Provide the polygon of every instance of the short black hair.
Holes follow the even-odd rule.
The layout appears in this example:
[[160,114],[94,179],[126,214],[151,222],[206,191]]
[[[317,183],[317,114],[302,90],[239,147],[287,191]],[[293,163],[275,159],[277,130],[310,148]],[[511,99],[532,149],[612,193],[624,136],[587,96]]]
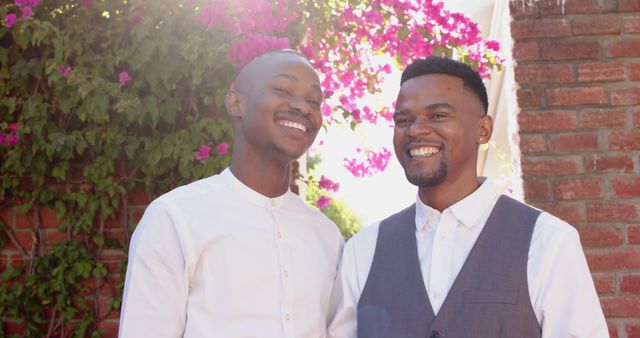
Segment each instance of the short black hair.
[[401,76],[401,80],[400,85],[413,78],[424,75],[433,74],[444,74],[454,76],[460,78],[463,82],[465,87],[471,90],[480,100],[483,105],[485,116],[488,111],[488,97],[486,88],[479,74],[468,65],[459,61],[446,57],[432,56],[424,59],[418,59],[405,68]]

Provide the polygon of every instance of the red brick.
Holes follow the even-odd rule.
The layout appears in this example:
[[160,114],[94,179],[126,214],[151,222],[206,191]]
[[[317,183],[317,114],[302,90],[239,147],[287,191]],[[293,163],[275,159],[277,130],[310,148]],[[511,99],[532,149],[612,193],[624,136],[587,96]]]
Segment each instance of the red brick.
[[97,327],[100,332],[102,333],[101,337],[118,337],[118,328],[119,326],[118,321],[114,320],[106,320],[98,323],[97,322]]
[[622,197],[640,197],[640,176],[636,176],[632,178],[617,178],[611,179],[611,184],[613,196],[617,198]]
[[607,93],[605,89],[600,87],[578,87],[574,88],[554,88],[546,90],[547,102],[548,106],[564,106],[587,105],[599,105],[606,104],[608,100],[607,97]]
[[640,317],[640,297],[636,298],[609,298],[601,299],[602,308],[605,316],[609,318],[614,317]]
[[625,73],[626,67],[624,63],[586,63],[578,65],[578,82],[604,82],[623,81],[625,78]]
[[557,200],[566,200],[585,199],[601,197],[602,193],[602,182],[598,179],[559,179],[554,182],[554,195]]
[[542,95],[541,90],[537,89],[518,89],[517,94],[518,105],[521,107],[537,107],[541,105],[542,101],[541,99]]
[[617,325],[614,323],[612,323],[608,322],[608,324],[609,338],[619,338],[618,329]]
[[598,57],[600,46],[598,42],[578,42],[567,41],[563,42],[550,42],[541,44],[541,58],[545,60],[560,60],[583,59],[594,59]]
[[624,249],[622,250],[609,250],[587,251],[586,256],[589,267],[591,271],[598,270],[606,270],[625,269],[640,268],[640,251],[633,249]]
[[578,203],[571,203],[561,202],[559,203],[531,203],[536,207],[564,220],[569,223],[580,223],[586,220],[585,214],[580,204]]
[[620,12],[635,12],[640,11],[640,1],[636,0],[618,0],[617,3],[618,3],[617,10]]
[[640,80],[640,63],[630,63],[629,66],[629,73],[630,80],[636,81]]
[[544,38],[563,37],[567,37],[571,35],[570,27],[568,21],[561,18],[559,19],[539,19],[533,20],[525,19],[511,22],[511,31],[513,39],[516,40],[532,38]]
[[592,274],[597,293],[600,294],[604,294],[613,293],[615,290],[615,279],[616,279],[615,275],[607,274]]
[[575,152],[596,150],[599,148],[598,135],[597,133],[564,133],[556,135],[549,136],[548,140],[549,150],[555,152]]
[[9,228],[14,228],[13,223],[14,223],[13,218],[13,210],[10,208],[6,208],[4,209],[0,209],[0,222]]
[[20,228],[24,229],[29,228],[29,229],[33,227],[33,222],[31,218],[31,215],[26,215],[18,210],[20,209],[16,207],[15,209],[14,207],[15,213],[15,226],[18,230]]
[[110,229],[104,229],[103,233],[105,238],[105,239],[109,239],[119,241],[117,242],[123,243],[125,242],[125,238],[124,231],[122,228],[112,228]]
[[555,157],[539,156],[528,156],[523,158],[521,163],[523,175],[526,176],[542,176],[565,175],[576,174],[581,173],[580,162],[576,156],[559,156]]
[[634,169],[633,159],[628,155],[610,155],[595,154],[584,157],[584,167],[589,172],[602,172],[623,173],[632,172]]
[[530,6],[525,3],[527,2],[518,2],[510,1],[509,6],[510,12],[513,18],[517,18],[534,16],[538,16],[538,6]]
[[[37,239],[33,231],[16,230],[18,231],[13,231],[13,235],[21,247],[27,252],[31,250],[33,246],[37,244]],[[5,249],[17,249],[9,239],[5,245]]]
[[581,242],[583,246],[588,247],[619,246],[624,243],[622,230],[611,226],[590,226],[584,226],[578,227]]
[[640,111],[633,113],[633,124],[634,128],[640,128]]
[[640,39],[626,39],[612,42],[608,45],[606,54],[610,57],[629,57],[640,56]]
[[52,229],[44,231],[44,241],[46,244],[47,249],[50,250],[54,247],[55,244],[64,242],[69,240],[69,238],[66,233],[67,232],[62,232],[55,229]]
[[627,234],[628,242],[631,244],[640,244],[640,225],[637,225],[633,226],[628,226],[627,229]]
[[58,214],[53,209],[46,207],[44,207],[39,210],[40,220],[40,226],[43,228],[57,228],[61,223],[61,221],[57,220]]
[[104,250],[100,259],[100,260],[104,265],[109,273],[120,273],[119,263],[127,260],[125,253],[119,250]]
[[562,64],[558,65],[554,64],[544,64],[542,65],[529,65],[517,66],[515,69],[515,79],[518,84],[528,84],[535,83],[533,84],[552,83],[571,83],[575,81],[571,64]]
[[620,88],[616,89],[612,89],[611,94],[611,103],[614,105],[635,105],[640,104],[640,88]]
[[513,58],[519,62],[526,61],[540,60],[540,50],[537,42],[515,42],[513,49]]
[[623,33],[640,33],[640,16],[629,16],[623,18],[623,30],[622,28]]
[[588,220],[592,222],[612,222],[619,221],[621,222],[638,219],[638,214],[636,204],[632,202],[594,202],[587,205]]
[[584,110],[579,112],[579,125],[583,128],[622,128],[626,127],[627,121],[627,115],[625,111],[621,109],[597,109],[595,110]]
[[550,195],[550,185],[548,180],[542,179],[544,180],[530,179],[523,179],[523,187],[525,198],[527,201],[539,199],[543,199],[544,200],[549,199]]
[[[546,0],[537,2],[540,6],[540,10],[543,15],[556,15],[579,14],[598,13],[600,10],[600,6],[597,0],[565,0],[560,2],[552,0]],[[519,4],[519,1],[515,2]],[[527,4],[527,1],[523,2]]]
[[630,324],[625,327],[625,330],[628,338],[636,338],[640,337],[640,324]]
[[145,205],[145,206],[149,204],[151,199],[150,198],[149,194],[144,190],[140,188],[135,188],[127,194],[127,199],[129,204],[132,205]]
[[640,294],[640,275],[624,275],[626,276],[622,276],[622,280],[620,284],[620,291],[624,293],[636,294]]
[[570,110],[546,110],[544,111],[521,111],[518,115],[518,124],[521,131],[529,132],[534,131],[554,131],[573,130],[577,128],[577,115],[576,111]]
[[626,131],[624,132],[613,132],[608,136],[609,149],[616,150],[640,150],[640,131]]
[[520,141],[519,143],[521,151],[524,153],[541,152],[546,150],[544,134],[525,134],[520,136]]
[[615,15],[593,15],[589,16],[580,16],[574,18],[572,26],[572,33],[574,36],[587,35],[599,35],[614,34],[618,35],[621,31],[621,24],[619,16]]

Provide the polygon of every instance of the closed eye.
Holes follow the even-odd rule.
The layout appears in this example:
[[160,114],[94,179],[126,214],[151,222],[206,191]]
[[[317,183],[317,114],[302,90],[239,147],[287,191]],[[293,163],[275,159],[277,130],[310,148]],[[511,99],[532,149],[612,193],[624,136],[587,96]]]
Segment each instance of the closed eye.
[[280,87],[273,87],[273,89],[277,92],[288,95],[292,94],[291,93],[290,91],[284,88]]
[[448,116],[448,114],[444,112],[435,112],[431,114],[431,118],[434,119],[440,119],[444,118]]
[[321,108],[320,107],[322,103],[320,101],[314,100],[307,100],[307,104],[308,103],[313,106],[317,108]]

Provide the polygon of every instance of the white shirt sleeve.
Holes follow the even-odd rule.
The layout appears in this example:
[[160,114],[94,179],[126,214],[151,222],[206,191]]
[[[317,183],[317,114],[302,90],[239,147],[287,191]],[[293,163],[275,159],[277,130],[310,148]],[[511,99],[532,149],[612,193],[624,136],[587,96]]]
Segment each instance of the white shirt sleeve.
[[185,257],[175,227],[174,221],[161,201],[154,201],[146,210],[142,219],[134,232],[131,243],[121,313],[119,333],[119,337],[182,337],[186,321],[186,309],[188,290],[188,277],[185,266]]
[[377,223],[364,228],[350,239],[345,245],[332,297],[335,304],[335,313],[330,323],[328,330],[328,338],[357,338],[357,308],[359,299],[367,279],[372,262],[378,233],[379,223]]
[[532,238],[529,254],[528,269],[529,290],[535,313],[542,328],[542,338],[565,338],[569,337],[592,338],[608,337],[607,325],[601,308],[596,290],[582,249],[577,231],[567,223],[547,213],[542,213],[537,221]]

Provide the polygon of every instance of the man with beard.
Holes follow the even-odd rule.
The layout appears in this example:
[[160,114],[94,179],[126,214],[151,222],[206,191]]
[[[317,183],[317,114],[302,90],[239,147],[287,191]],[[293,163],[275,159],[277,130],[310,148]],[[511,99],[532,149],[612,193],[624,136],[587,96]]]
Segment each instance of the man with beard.
[[232,89],[225,98],[225,105],[235,132],[230,166],[221,173],[178,188],[152,201],[135,231],[131,242],[120,324],[120,337],[325,337],[330,298],[341,250],[344,242],[336,226],[317,210],[310,207],[289,190],[291,163],[302,155],[313,142],[322,123],[320,108],[323,97],[318,76],[308,61],[301,55],[292,51],[278,51],[267,53],[253,60],[240,71]]
[[360,232],[346,244],[336,286],[337,310],[329,329],[329,337],[387,338],[448,337],[608,337],[607,327],[576,230],[558,218],[497,193],[491,183],[477,176],[478,146],[489,141],[493,127],[491,117],[487,115],[488,99],[482,79],[468,65],[446,58],[432,57],[414,62],[403,71],[394,117],[394,149],[408,180],[419,188],[416,204]]

